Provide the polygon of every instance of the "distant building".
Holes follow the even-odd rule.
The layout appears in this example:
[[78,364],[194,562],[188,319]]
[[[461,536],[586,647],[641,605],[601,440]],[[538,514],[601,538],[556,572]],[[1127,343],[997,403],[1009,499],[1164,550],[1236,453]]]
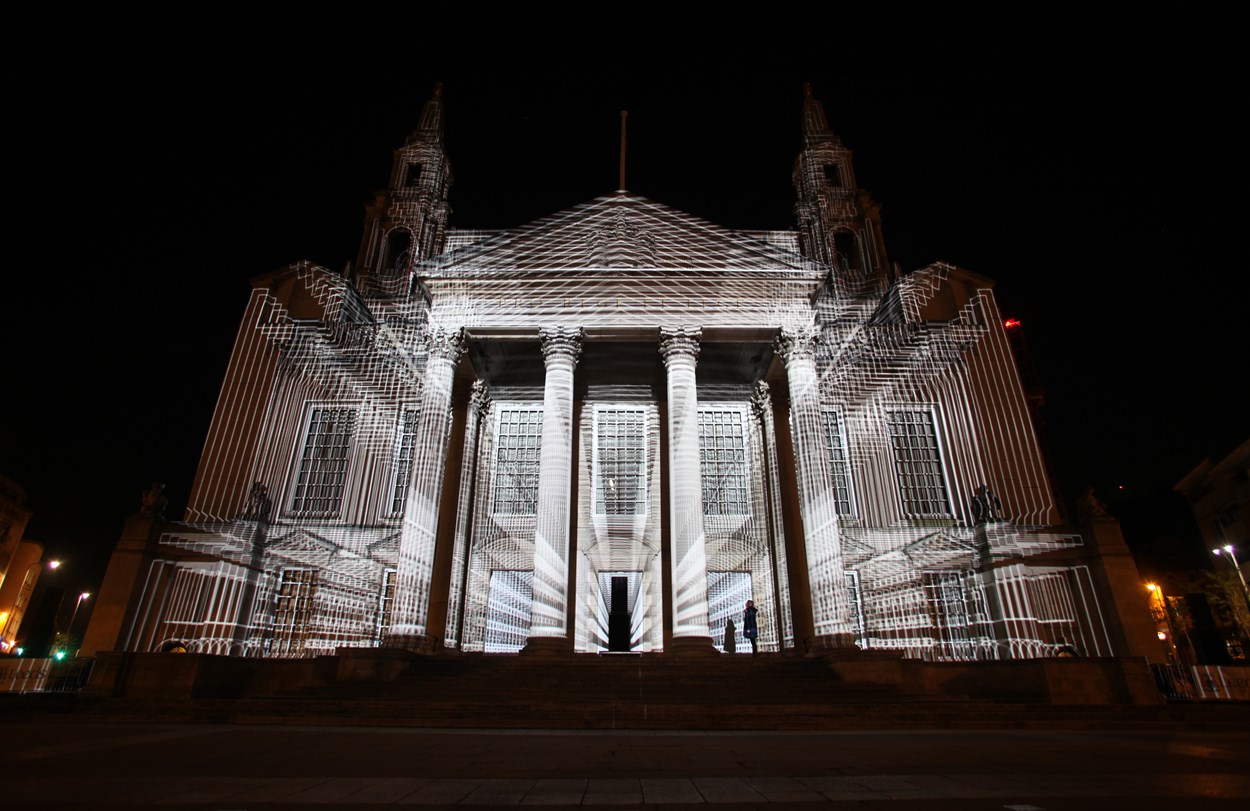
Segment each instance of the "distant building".
[[750,598],[759,607],[760,651],[806,655],[858,647],[940,662],[1048,657],[1067,644],[1086,656],[1144,656],[1158,651],[1140,582],[1114,522],[1091,496],[1072,526],[1059,515],[1017,361],[988,278],[941,262],[903,274],[890,266],[877,203],[857,185],[850,155],[809,90],[801,104],[803,144],[794,166],[796,231],[734,231],[622,189],[508,231],[455,230],[448,225],[452,171],[443,146],[443,103],[437,92],[395,157],[389,184],[368,207],[358,260],[343,274],[303,262],[255,278],[185,515],[170,523],[147,498],[124,532],[98,600],[83,650],[188,651],[252,657],[308,657],[375,645],[424,652],[712,652]]
[[37,544],[23,542],[23,536],[32,514],[28,507],[25,490],[15,482],[0,475],[0,654],[9,652],[23,616],[27,611],[31,594],[40,574],[38,564],[43,549]]
[[[1174,488],[1187,499],[1212,560],[1213,572],[1219,585],[1210,589],[1216,592],[1214,599],[1227,626],[1237,628],[1239,640],[1232,643],[1237,658],[1245,658],[1245,642],[1250,640],[1250,590],[1247,586],[1247,571],[1250,566],[1250,439],[1219,461],[1206,459],[1193,468]],[[1213,630],[1209,636],[1218,637],[1219,633]],[[1210,647],[1222,647],[1213,642]]]
[[1212,550],[1228,545],[1234,546],[1240,559],[1250,561],[1250,439],[1219,461],[1207,459],[1195,466],[1174,488],[1188,500],[1207,548]]

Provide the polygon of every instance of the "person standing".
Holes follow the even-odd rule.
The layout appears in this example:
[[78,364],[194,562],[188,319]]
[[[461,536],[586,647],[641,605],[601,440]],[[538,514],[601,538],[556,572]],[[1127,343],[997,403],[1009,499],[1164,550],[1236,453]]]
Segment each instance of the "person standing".
[[753,656],[757,655],[757,635],[758,635],[756,618],[758,611],[752,600],[748,600],[745,608],[743,620],[743,636],[750,641]]

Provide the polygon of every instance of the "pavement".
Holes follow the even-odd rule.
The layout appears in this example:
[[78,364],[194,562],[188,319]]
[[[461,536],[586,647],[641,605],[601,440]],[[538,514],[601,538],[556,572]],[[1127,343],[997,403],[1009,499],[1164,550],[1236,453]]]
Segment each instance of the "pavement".
[[429,729],[395,727],[114,722],[50,716],[3,720],[8,774],[0,794],[2,809],[161,809],[231,811],[413,807],[664,809],[935,809],[1032,811],[1250,809],[1250,732],[1171,727],[1131,730],[995,729],[901,729],[793,732]]

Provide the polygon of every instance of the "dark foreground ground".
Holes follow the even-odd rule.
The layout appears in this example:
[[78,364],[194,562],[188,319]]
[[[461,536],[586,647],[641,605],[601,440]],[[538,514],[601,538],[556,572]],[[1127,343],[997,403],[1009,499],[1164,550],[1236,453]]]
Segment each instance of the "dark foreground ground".
[[1227,724],[1171,723],[1148,728],[1016,729],[860,729],[832,731],[689,731],[432,729],[382,726],[319,725],[312,719],[292,725],[181,723],[79,719],[65,715],[0,717],[9,769],[0,808],[162,809],[236,811],[313,809],[375,809],[386,806],[570,808],[758,808],[935,809],[1036,811],[1250,809],[1250,729],[1229,729]]

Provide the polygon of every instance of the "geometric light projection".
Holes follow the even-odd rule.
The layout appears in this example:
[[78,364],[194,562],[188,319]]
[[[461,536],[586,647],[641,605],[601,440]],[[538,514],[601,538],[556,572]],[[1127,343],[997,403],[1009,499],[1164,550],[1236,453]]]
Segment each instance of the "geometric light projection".
[[744,414],[737,409],[731,411],[702,409],[699,413],[700,453],[704,515],[744,515],[748,513],[748,485],[744,431]]
[[734,626],[735,652],[749,654],[751,650],[749,642],[743,637],[743,616],[747,600],[752,600],[751,577],[749,572],[710,572],[708,574],[708,599],[710,618],[709,624],[714,644],[719,650],[724,651],[725,635],[728,622],[732,621]]
[[297,656],[303,652],[313,618],[317,571],[308,569],[283,569],[277,595],[272,651],[277,656]]
[[824,412],[833,495],[838,515],[847,516],[854,514],[852,488],[848,456],[845,441],[845,434],[840,413],[836,410],[829,409]]
[[290,509],[291,513],[306,517],[333,517],[337,515],[346,481],[346,473],[350,458],[349,449],[355,416],[354,410],[346,408],[315,408],[310,411],[304,447],[295,478]]
[[534,408],[502,408],[498,410],[492,512],[503,515],[535,515],[537,511],[539,463],[542,423],[542,411]]
[[497,571],[491,573],[484,651],[490,653],[513,653],[519,651],[528,639],[531,617],[532,571]]
[[596,411],[596,434],[596,513],[611,515],[636,515],[644,512],[646,487],[644,469],[646,458],[644,445],[645,429],[645,413],[639,409],[606,408]]
[[[428,103],[418,129],[397,152],[390,185],[369,208],[358,260],[341,273],[304,262],[255,278],[184,519],[165,524],[120,633],[122,649],[152,651],[175,640],[193,652],[256,657],[306,657],[381,645],[511,656],[539,636],[576,652],[665,653],[666,638],[722,649],[728,619],[740,644],[745,600],[757,603],[761,653],[850,645],[936,661],[1047,657],[1062,640],[1092,656],[1121,654],[1099,563],[1077,529],[1062,524],[991,283],[944,262],[904,272],[890,264],[876,210],[856,187],[849,154],[809,95],[794,175],[796,224],[793,231],[734,231],[622,189],[511,230],[457,230],[448,226],[450,164],[443,149],[441,99]],[[972,504],[982,485],[1002,504],[998,515],[983,516]]]
[[394,487],[389,514],[396,516],[402,516],[411,479],[414,456],[414,445],[418,412],[413,409],[405,409],[402,414],[399,430],[398,446],[395,452],[395,466]]
[[911,515],[945,515],[950,513],[941,458],[932,413],[928,411],[892,410],[887,412],[891,441],[894,448],[900,491],[904,512]]

